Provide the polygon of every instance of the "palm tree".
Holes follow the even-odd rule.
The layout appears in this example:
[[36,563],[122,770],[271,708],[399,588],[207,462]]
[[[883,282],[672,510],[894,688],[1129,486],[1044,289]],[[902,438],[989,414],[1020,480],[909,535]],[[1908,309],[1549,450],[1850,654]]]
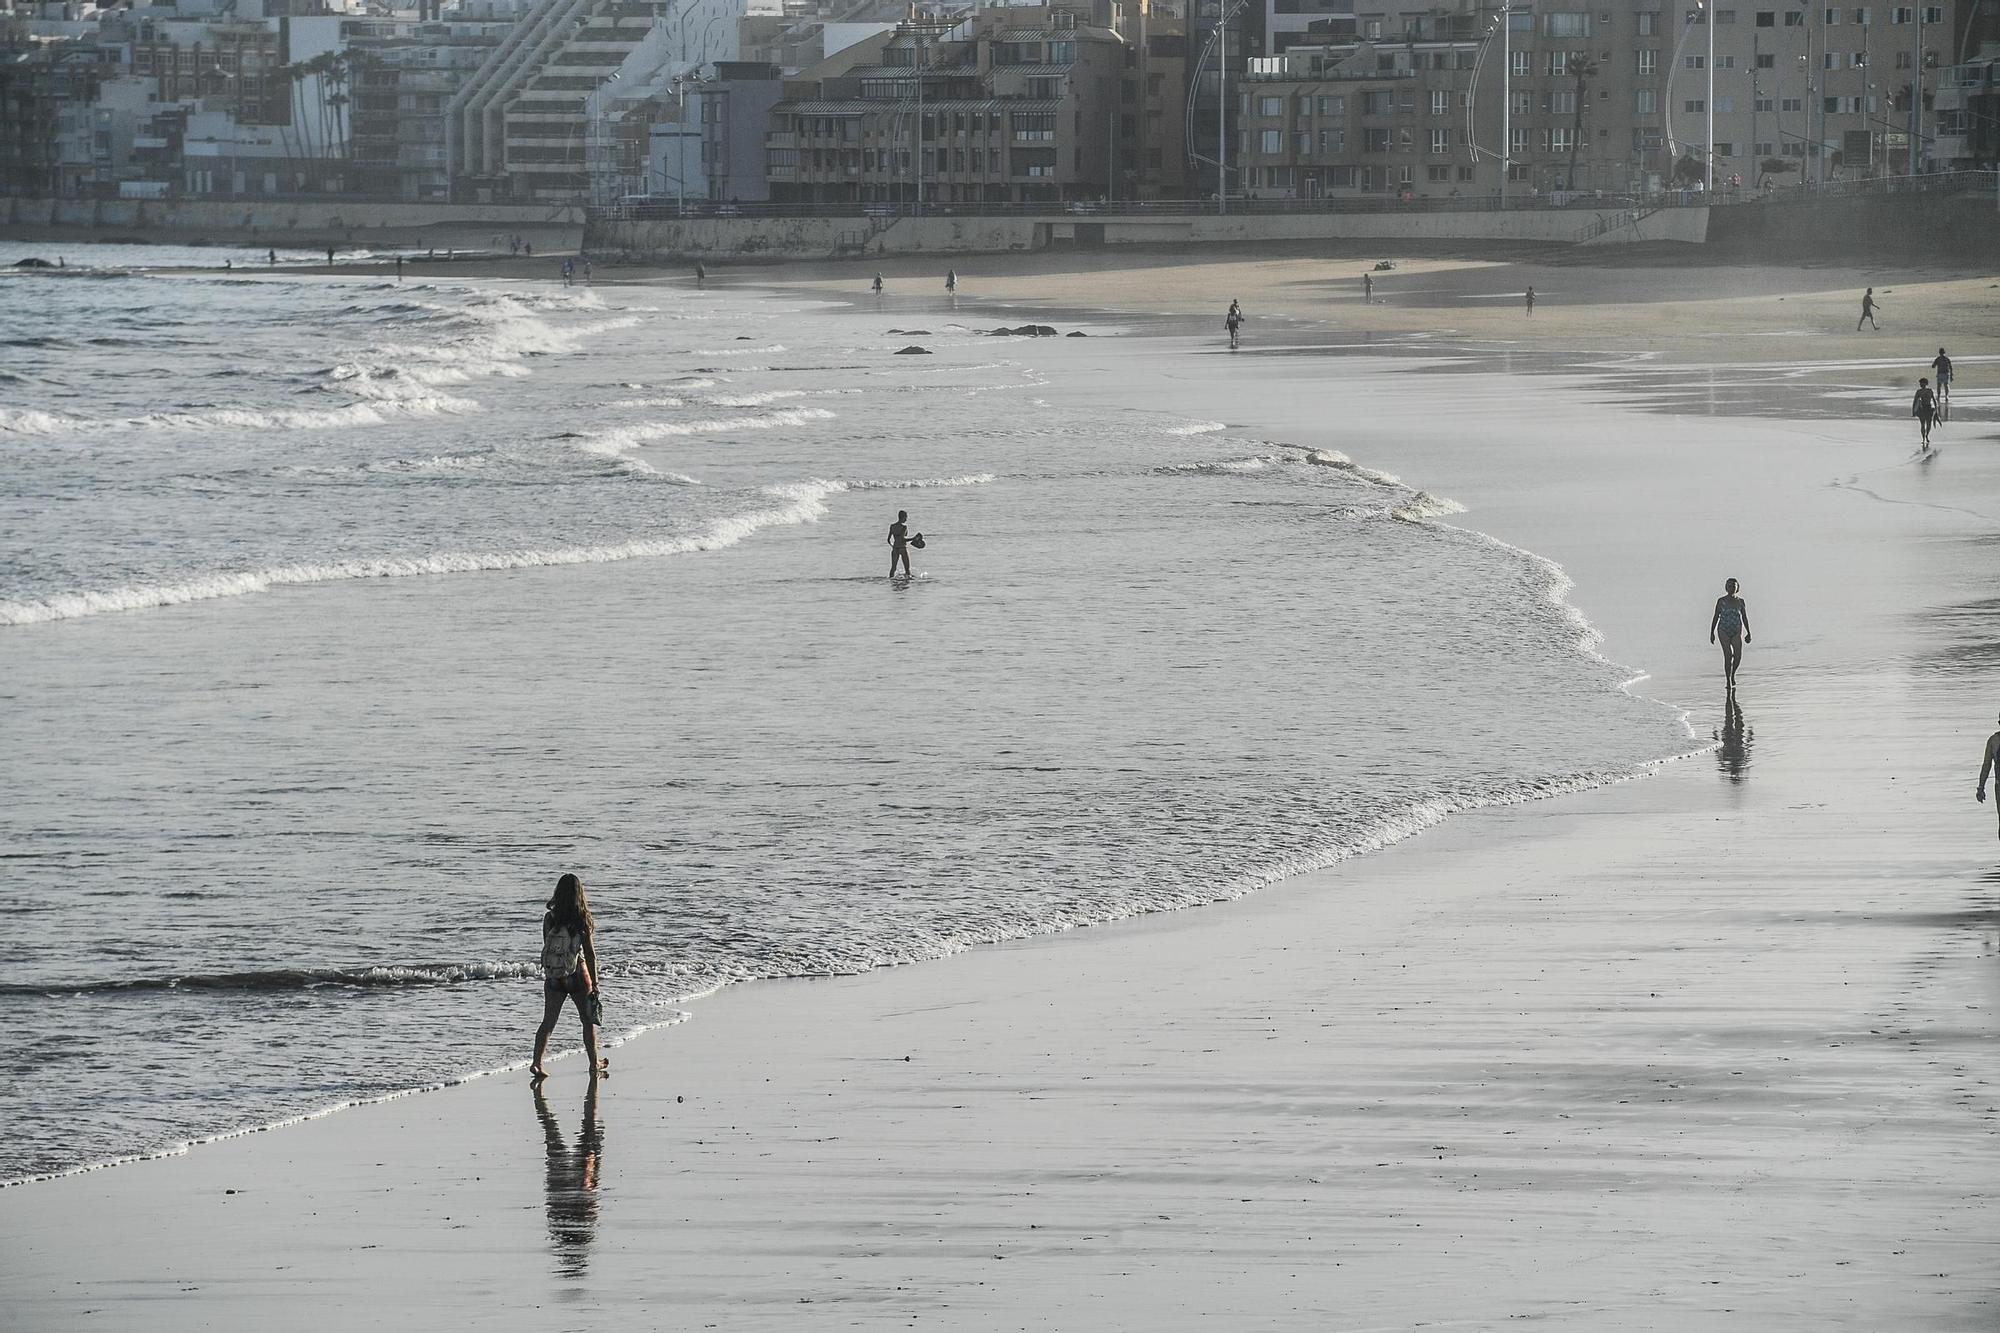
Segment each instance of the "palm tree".
[[1577,171],[1577,157],[1584,130],[1583,124],[1588,83],[1598,72],[1596,62],[1585,53],[1573,53],[1567,68],[1575,79],[1575,98],[1573,131],[1569,154],[1568,187],[1572,192],[1578,188]]

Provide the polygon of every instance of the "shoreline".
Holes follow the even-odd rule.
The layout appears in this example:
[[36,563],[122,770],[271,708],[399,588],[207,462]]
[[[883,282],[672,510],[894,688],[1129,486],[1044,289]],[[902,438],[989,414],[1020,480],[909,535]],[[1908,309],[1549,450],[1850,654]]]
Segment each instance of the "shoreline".
[[[1338,910],[1328,917],[1325,900],[1335,896],[1335,885],[1349,895],[1358,894],[1368,900],[1365,918],[1371,929],[1388,932],[1386,938],[1393,938],[1399,930],[1409,929],[1407,919],[1396,915],[1406,904],[1389,900],[1384,884],[1423,884],[1429,889],[1431,876],[1439,873],[1447,883],[1448,894],[1462,905],[1486,902],[1480,880],[1487,870],[1481,863],[1491,850],[1485,840],[1495,836],[1504,846],[1506,855],[1520,861],[1522,874],[1550,871],[1548,842],[1554,837],[1565,839],[1602,840],[1592,829],[1609,807],[1610,812],[1645,819],[1683,832],[1709,814],[1694,786],[1700,766],[1693,761],[1673,766],[1641,785],[1628,782],[1595,788],[1585,793],[1470,814],[1446,822],[1443,827],[1429,830],[1430,836],[1421,840],[1405,839],[1399,846],[1348,861],[1333,869],[1296,876],[1244,898],[1232,900],[1227,912],[1208,912],[1197,918],[1187,910],[1147,918],[1114,923],[1116,931],[1091,930],[1066,932],[1063,936],[1044,936],[985,948],[954,956],[953,968],[884,968],[856,977],[823,982],[797,980],[790,985],[824,985],[848,996],[858,996],[877,1007],[868,1011],[880,1019],[904,1011],[911,1000],[964,988],[968,978],[949,979],[941,975],[949,971],[977,971],[980,984],[1008,989],[1011,985],[1028,1004],[1040,995],[1043,1007],[1062,1001],[1065,996],[1051,998],[1046,986],[1054,982],[1061,989],[1060,977],[1076,962],[1078,953],[1119,955],[1128,966],[1108,986],[1108,994],[1099,998],[1099,1016],[1106,1012],[1116,1015],[1135,1001],[1119,997],[1126,983],[1134,982],[1131,967],[1147,968],[1147,963],[1133,964],[1132,959],[1146,952],[1146,941],[1170,937],[1190,946],[1181,953],[1199,955],[1203,949],[1187,940],[1190,934],[1247,935],[1262,943],[1246,943],[1241,958],[1246,965],[1263,956],[1269,947],[1268,933],[1258,937],[1254,925],[1267,924],[1296,910],[1311,909],[1315,919],[1323,925],[1343,920]],[[1472,504],[1472,513],[1460,522],[1476,531],[1502,541],[1514,541],[1518,536],[1503,535],[1515,527],[1546,520],[1550,499],[1544,496],[1510,497],[1504,469],[1485,462],[1472,466],[1463,456],[1452,462],[1452,440],[1427,442],[1414,437],[1422,433],[1412,430],[1396,437],[1371,441],[1372,449],[1349,443],[1348,448],[1359,460],[1370,465],[1407,467],[1427,485]],[[733,1075],[728,1067],[740,1053],[729,1049],[733,1043],[764,1041],[768,1047],[774,1038],[754,1021],[743,1019],[744,1014],[762,1014],[767,1020],[791,1006],[788,987],[731,987],[702,1010],[701,1017],[715,1021],[681,1029],[690,1038],[686,1044],[700,1047],[708,1064],[703,1066],[704,1076],[726,1083],[733,1079],[741,1096],[750,1097],[752,1076],[737,1070]],[[1604,585],[1606,563],[1602,551],[1606,538],[1586,524],[1571,523],[1558,544],[1569,554],[1558,556],[1541,541],[1526,543],[1535,551],[1558,562],[1577,583],[1568,603],[1585,611],[1596,625],[1654,653],[1669,653],[1672,636],[1662,637],[1658,631],[1639,632],[1634,627],[1643,598],[1632,598],[1632,605],[1610,616],[1610,628],[1606,628],[1605,612],[1591,612],[1582,599],[1587,577],[1593,589]],[[185,1154],[154,1161],[166,1166],[185,1163],[190,1169],[188,1173],[178,1173],[180,1182],[169,1190],[184,1190],[193,1183],[188,1177],[213,1173],[193,1170],[197,1166],[228,1170],[225,1163],[206,1160],[227,1153],[234,1154],[240,1146],[249,1150],[265,1149],[265,1143],[271,1144],[271,1152],[281,1156],[287,1151],[296,1157],[315,1157],[323,1168],[344,1154],[345,1145],[328,1141],[343,1136],[317,1132],[317,1126],[309,1123],[262,1143],[212,1145],[199,1154]],[[1146,359],[1165,360],[1171,364],[1156,366],[1151,386],[1154,393],[1198,401],[1205,382],[1213,382],[1208,363],[1225,364],[1225,358],[1159,358],[1155,339],[1130,339],[1122,349],[1130,373],[1139,374]],[[607,1088],[606,1095],[614,1099],[643,1103],[649,1110],[655,1105],[665,1105],[663,1080],[672,1080],[673,1075],[656,1067],[681,1053],[670,1049],[672,1039],[658,1038],[631,1048],[637,1069],[628,1070],[621,1059],[619,1073]],[[413,1107],[407,1104],[421,1100],[399,1093],[397,1099],[406,1104],[400,1110],[382,1111],[380,1103],[350,1111],[333,1121],[373,1119],[375,1124],[358,1129],[378,1136],[388,1132],[391,1139],[402,1133],[427,1134],[436,1129],[434,1111],[442,1108],[442,1104]],[[1779,642],[1775,679],[1796,678],[1809,695],[1824,696],[1837,691],[1839,681],[1815,683],[1818,676],[1826,675],[1826,663],[1788,656],[1783,644],[1783,623],[1780,619]],[[1746,484],[1756,488],[1759,495],[1784,488],[1789,479],[1784,475],[1796,458],[1826,447],[1819,441],[1782,441],[1785,464],[1775,469],[1767,462]],[[55,1205],[50,1211],[59,1214],[58,1223],[72,1229],[62,1234],[81,1234],[74,1229],[88,1226],[92,1208],[77,1208],[82,1199],[51,1199],[45,1196],[60,1187],[46,1181],[47,1187],[36,1201]],[[1269,373],[1295,386],[1313,370],[1308,358],[1294,356],[1292,365],[1272,365],[1280,358],[1260,356],[1257,374]],[[1664,692],[1663,700],[1679,695],[1691,698],[1699,678],[1681,669],[1668,669],[1652,677]],[[1288,421],[1284,412],[1273,413],[1281,424],[1262,428],[1276,430],[1290,440],[1301,435],[1330,434],[1324,425],[1316,425],[1295,415]],[[793,1052],[803,1063],[793,1069],[841,1067],[845,1060],[833,1050],[810,1052],[803,1049]],[[1049,1261],[1059,1278],[1066,1275],[1071,1279],[1070,1289],[1048,1293],[1048,1299],[1080,1299],[1081,1295],[1074,1287],[1076,1257],[1072,1256],[1062,1262]],[[1140,1322],[1135,1316],[1129,1324],[1116,1322],[1148,1307],[1147,1295],[1124,1283],[1116,1285],[1134,1304],[1111,1321],[1119,1326],[1138,1326]],[[459,1101],[462,1114],[469,1099],[476,1096],[480,1106],[474,1118],[486,1115],[502,1094],[495,1088],[471,1088]],[[1009,350],[1039,358],[1060,354],[1043,340],[1029,340],[1026,344],[1012,343]],[[108,1195],[154,1197],[159,1186],[153,1181],[133,1182],[126,1188],[109,1189]],[[1031,976],[1044,988],[1020,990],[1027,982],[1009,978],[1007,962],[1021,964],[1024,958],[1039,960],[1033,967],[1025,967],[1023,976]],[[944,1028],[919,1029],[917,1034],[932,1044],[960,1041],[948,1021]],[[17,1216],[0,1217],[0,1229],[9,1232],[22,1244],[30,1243],[22,1230],[29,1219]],[[1795,787],[1806,779],[1800,772],[1788,772],[1786,762],[1779,760],[1780,778],[1773,783],[1782,789],[1788,785]],[[818,1085],[809,1074],[792,1085],[791,1096],[809,1095]],[[38,1243],[33,1246],[37,1260],[55,1263],[51,1273],[63,1269],[59,1256],[52,1261],[48,1247]],[[1852,629],[1856,617],[1865,618],[1865,611],[1852,607],[1836,621],[1843,629]],[[93,1172],[100,1180],[112,1176],[137,1175],[155,1163],[146,1162],[117,1173]],[[1218,997],[1206,990],[1200,994],[1205,1002],[1195,1012],[1205,1009],[1227,1012],[1227,1004],[1216,1005]],[[1480,970],[1492,961],[1462,957],[1456,961],[1470,969],[1474,976],[1483,975]],[[960,1082],[931,1092],[963,1096],[975,1085]],[[1756,813],[1767,823],[1783,824],[1782,804],[1778,810],[1762,810]],[[1680,884],[1682,898],[1711,891],[1713,886]],[[1761,649],[1746,668],[1749,680],[1760,680],[1756,674],[1763,666]],[[894,1100],[895,1081],[891,1079],[878,1086],[877,1096]],[[1621,660],[1666,661],[1666,657],[1644,658],[1614,649],[1611,655]],[[923,1112],[925,1124],[939,1124],[933,1117],[945,1113],[930,1104],[935,1097],[924,1103],[929,1109]],[[1597,848],[1597,856],[1614,860],[1627,853],[1625,849]],[[1280,938],[1297,937],[1296,922],[1280,922]],[[1855,792],[1850,778],[1841,789],[1843,798],[1850,801],[1868,794]],[[985,1039],[1002,1042],[1005,1049],[1019,1053],[1018,1045],[1004,1046],[1010,1035],[996,1032]],[[1447,468],[1461,474],[1462,485],[1439,479]],[[1502,532],[1496,532],[1482,521],[1482,515],[1497,515]],[[759,1193],[750,1203],[754,1207],[761,1199],[767,1206],[780,1196]],[[1171,993],[1159,993],[1157,985],[1146,988],[1158,1001],[1171,1001]],[[1836,446],[1844,453],[1858,446],[1860,442],[1850,437]],[[1088,392],[1088,386],[1062,385],[1057,393]],[[1387,1059],[1389,1049],[1371,1045],[1365,1048],[1381,1059]],[[1665,459],[1657,461],[1663,473],[1673,471],[1677,460]],[[1170,1326],[1179,1322],[1156,1307],[1152,1312]],[[723,1237],[724,1250],[749,1238],[738,1233],[733,1240]],[[312,1134],[316,1141],[311,1146],[295,1141],[281,1151],[287,1140],[298,1140]],[[1572,373],[1563,377],[1574,380],[1586,387],[1591,377]],[[981,1326],[980,1314],[975,1313],[969,1320],[961,1319],[962,1326]],[[1014,1289],[1009,1287],[1020,1300],[1032,1300],[1034,1293]],[[251,1310],[240,1305],[232,1306],[247,1323]],[[790,1034],[779,1034],[775,1039],[782,1046],[794,1041]],[[384,1120],[396,1120],[402,1128],[391,1131],[385,1130]],[[1508,462],[1519,464],[1519,441],[1516,450],[1509,451]],[[346,1288],[350,1300],[363,1300],[362,1293],[352,1288]],[[838,1040],[837,1036],[822,1029],[819,1036],[820,1041]],[[1607,515],[1607,521],[1629,527],[1629,520]],[[726,1195],[717,1194],[715,1206],[727,1210]],[[954,1256],[953,1263],[961,1266],[972,1262],[968,1256]],[[1095,1054],[1114,1064],[1118,1061],[1107,1052],[1099,1049]],[[1295,991],[1303,979],[1293,975],[1286,981]],[[1381,376],[1387,380],[1403,372],[1385,368]],[[1546,474],[1558,465],[1546,460],[1539,465]],[[892,1159],[884,1159],[882,1167],[894,1171],[898,1164]],[[640,1085],[634,1094],[624,1094],[623,1089],[635,1082]],[[1184,1068],[1190,1069],[1187,1051],[1178,1054]],[[387,1276],[406,1286],[410,1275]],[[1936,719],[1929,720],[1927,736],[1934,738]],[[900,998],[894,993],[908,990],[918,992],[915,996]],[[1088,1303],[1063,1307],[1077,1311],[1091,1308]],[[15,1190],[1,1197],[0,1201],[22,1197]],[[1809,555],[1818,544],[1807,540],[1803,546]],[[1018,1078],[1018,1066],[1006,1066],[1003,1062],[994,1067],[1010,1069]],[[788,990],[787,1001],[776,999],[777,990]],[[1814,604],[1823,609],[1829,604],[1823,595]],[[1550,833],[1553,825],[1565,825],[1560,835]],[[127,1314],[136,1318],[141,1312],[140,1308],[128,1308]],[[1413,1288],[1402,1293],[1406,1299],[1419,1295]],[[988,1174],[975,1163],[970,1169],[979,1171],[983,1180]],[[1754,772],[1751,781],[1762,781],[1762,770]],[[928,1304],[921,1307],[926,1313],[936,1314],[935,1308]],[[1620,1307],[1624,1314],[1630,1316],[1637,1307]],[[1820,767],[1816,763],[1808,770],[1817,778]],[[992,1316],[999,1310],[985,1307],[984,1315]],[[736,1169],[744,1169],[747,1161],[738,1158]],[[841,1233],[838,1227],[828,1233],[829,1240]],[[569,1071],[557,1065],[557,1079]],[[1158,1282],[1166,1273],[1158,1270],[1152,1276]],[[733,1115],[735,1111],[718,1107],[718,1113]],[[795,1023],[812,1015],[792,1015]],[[970,1068],[960,1071],[961,1080],[971,1074]],[[1867,634],[1857,635],[1865,645],[1870,642]],[[794,1149],[794,1163],[799,1144],[786,1140]],[[1275,389],[1265,401],[1277,402]],[[1140,1028],[1127,1035],[1136,1036],[1148,1029]],[[1587,552],[1578,565],[1577,551]],[[1559,418],[1573,414],[1557,411],[1554,415]],[[1837,746],[1833,752],[1836,761],[1842,752]],[[482,1139],[482,1152],[492,1145]],[[1481,372],[1482,384],[1492,376]],[[774,1061],[769,1068],[788,1067]],[[1024,1252],[1016,1257],[1032,1259],[1032,1255]],[[257,1158],[267,1158],[270,1154],[258,1151]],[[1639,787],[1654,789],[1644,793],[1634,790]],[[728,1037],[720,1042],[711,1038],[711,1032],[717,1037]],[[381,1143],[379,1137],[371,1145],[371,1151]],[[1182,1262],[1188,1262],[1192,1255],[1182,1254]],[[1690,447],[1702,447],[1698,437]],[[988,1020],[982,1024],[982,1028],[1000,1020]],[[1397,389],[1393,385],[1388,391],[1393,398]],[[1717,452],[1712,441],[1706,451]],[[323,1177],[318,1177],[322,1189],[327,1185]],[[128,1220],[121,1216],[118,1223],[125,1226]],[[990,1113],[982,1118],[982,1124],[991,1119]],[[1630,1274],[1620,1269],[1621,1280]],[[552,1195],[550,1204],[552,1220],[554,1203]],[[1676,443],[1689,444],[1687,440],[1677,439]],[[9,1212],[0,1205],[0,1215]],[[1544,444],[1542,452],[1553,452]],[[1761,688],[1761,684],[1753,684],[1751,690]],[[1316,905],[1311,901],[1316,897],[1322,900]],[[1612,796],[1613,791],[1629,795]],[[1089,1049],[1087,1041],[1079,1050]],[[489,1084],[499,1080],[481,1080]],[[1764,613],[1759,611],[1761,626]],[[51,1310],[68,1307],[50,1306]],[[1425,869],[1427,862],[1435,869]],[[884,1109],[877,1114],[891,1114]],[[1759,765],[1769,762],[1760,758]],[[1588,955],[1587,940],[1583,946]],[[1641,1326],[1635,1323],[1620,1326]],[[1520,486],[1518,479],[1511,484]],[[331,1125],[332,1121],[318,1122]],[[1712,520],[1706,526],[1713,528]]]

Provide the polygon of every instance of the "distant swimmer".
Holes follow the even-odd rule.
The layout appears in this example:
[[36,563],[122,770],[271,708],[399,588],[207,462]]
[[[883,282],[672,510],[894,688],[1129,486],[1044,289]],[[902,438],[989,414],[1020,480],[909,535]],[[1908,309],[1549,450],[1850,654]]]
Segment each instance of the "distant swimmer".
[[872,290],[875,294],[879,295],[883,292],[884,286],[882,275],[876,273],[872,281]]
[[538,1080],[546,1076],[544,1058],[550,1037],[566,1001],[573,1001],[582,1024],[584,1044],[593,1079],[609,1066],[598,1054],[597,1038],[602,1015],[599,962],[594,949],[594,921],[579,876],[567,873],[561,876],[543,919],[544,1016],[535,1038],[531,1075]]
[[1372,298],[1374,285],[1372,273],[1364,273],[1363,279],[1364,297],[1364,303],[1372,302]]
[[1232,349],[1239,345],[1240,330],[1244,317],[1239,301],[1233,299],[1226,316],[1225,323]]
[[1876,321],[1876,313],[1879,307],[1873,295],[1873,290],[1871,286],[1866,291],[1862,300],[1860,317],[1857,321],[1856,330],[1859,331],[1863,323],[1867,323],[1874,329],[1879,330],[1879,325]]
[[912,539],[908,531],[906,511],[899,511],[896,521],[889,527],[887,540],[892,549],[890,573],[894,579],[900,561],[903,574],[907,577],[911,573],[908,553],[913,541],[920,542],[921,538]]
[[267,266],[275,266],[276,261],[275,248],[267,250]]
[[1919,420],[1922,446],[1926,452],[1930,449],[1930,435],[1937,411],[1937,400],[1927,378],[1920,378],[1918,387],[1913,397],[1911,414]]
[[1534,287],[1530,286],[1526,289],[1525,296],[1525,309],[1527,314],[1531,316],[1535,306],[1536,300],[1536,293]]
[[[1988,739],[1985,746],[1976,794],[1977,800],[1983,804],[1986,800],[1986,790],[1989,773],[2000,779],[2000,731],[1996,731]],[[1996,791],[1995,809],[2000,811],[2000,791]]]
[[1712,644],[1720,642],[1724,659],[1726,686],[1733,689],[1736,672],[1741,661],[1743,646],[1752,639],[1746,601],[1738,595],[1739,583],[1733,576],[1725,581],[1725,594],[1717,600],[1712,618],[1710,636]]

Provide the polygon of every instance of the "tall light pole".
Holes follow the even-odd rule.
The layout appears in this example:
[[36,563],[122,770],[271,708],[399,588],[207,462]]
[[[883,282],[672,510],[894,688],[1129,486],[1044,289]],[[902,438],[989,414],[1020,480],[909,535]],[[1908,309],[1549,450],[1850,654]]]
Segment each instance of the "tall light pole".
[[1226,25],[1229,9],[1226,4],[1218,3],[1217,37],[1218,43],[1218,214],[1227,214],[1227,186],[1228,152],[1226,124],[1227,86],[1227,38]]
[[1697,0],[1697,8],[1702,14],[1707,37],[1706,155],[1707,170],[1705,179],[1707,193],[1712,197],[1716,188],[1715,171],[1716,146],[1715,59],[1715,14],[1705,0]]
[[1920,170],[1921,96],[1923,61],[1923,47],[1922,43],[1923,17],[1922,0],[1912,5],[1913,29],[1913,41],[1908,166],[1909,175],[1916,176]]
[[1511,5],[1502,4],[1500,14],[1503,37],[1503,97],[1501,175],[1498,207],[1504,212],[1508,202],[1508,186],[1511,171]]

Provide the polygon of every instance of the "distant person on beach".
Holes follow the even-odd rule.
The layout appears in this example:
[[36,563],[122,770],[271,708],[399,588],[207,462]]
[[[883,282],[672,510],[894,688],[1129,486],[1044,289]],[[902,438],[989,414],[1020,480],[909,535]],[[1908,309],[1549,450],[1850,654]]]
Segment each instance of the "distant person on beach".
[[523,246],[524,257],[532,259],[533,255],[533,250],[532,243],[524,241]]
[[[1988,739],[1985,746],[1976,794],[1977,800],[1983,804],[1986,800],[1986,790],[1989,773],[2000,779],[2000,731],[1996,731]],[[2000,791],[1996,791],[1995,809],[2000,811]]]
[[1953,365],[1945,348],[1939,347],[1937,355],[1931,363],[1936,375],[1936,392],[1940,403],[1940,416],[1949,398],[1953,375]]
[[327,249],[327,262],[330,268],[335,264],[335,248],[330,245]]
[[233,260],[225,258],[224,271],[231,271],[233,268]]
[[890,574],[894,579],[900,561],[903,574],[907,577],[911,574],[909,558],[909,537],[906,511],[899,511],[895,522],[889,527],[887,540],[892,549]]
[[1927,378],[1920,378],[1918,387],[1913,397],[1912,415],[1919,420],[1922,448],[1927,452],[1930,447],[1930,435],[1937,411],[1937,400]]
[[536,1080],[545,1077],[544,1056],[550,1038],[566,1000],[573,1001],[582,1024],[585,1050],[593,1078],[608,1068],[608,1061],[599,1057],[597,1044],[601,1005],[598,989],[599,966],[594,949],[594,922],[583,886],[575,873],[562,874],[543,919],[544,1015],[536,1036],[531,1073]]
[[945,290],[949,293],[954,293],[956,289],[957,283],[955,269],[948,269],[945,284]]
[[276,261],[275,248],[267,250],[267,265],[271,266],[275,266]]
[[560,272],[563,285],[567,287],[573,285],[574,265],[572,260],[564,259],[560,267]]
[[1536,295],[1535,290],[1531,285],[1526,289],[1525,296],[1525,310],[1528,315],[1532,315],[1536,300]]
[[1233,299],[1231,303],[1225,319],[1225,326],[1228,332],[1231,347],[1236,348],[1239,343],[1240,330],[1244,317],[1239,301]]
[[872,291],[879,296],[883,291],[884,287],[883,278],[878,272],[874,277],[872,283]]
[[695,271],[698,286],[705,286],[706,274],[705,264],[697,263]]
[[1727,687],[1733,690],[1736,672],[1741,661],[1743,645],[1752,640],[1746,602],[1738,593],[1739,581],[1733,577],[1726,580],[1724,595],[1717,599],[1712,617],[1710,634],[1711,644],[1721,642]]
[[395,257],[395,270],[398,283],[403,280],[404,259],[400,254]]
[[1364,303],[1372,302],[1373,286],[1374,286],[1372,273],[1364,273],[1363,281],[1364,291]]
[[592,285],[593,267],[592,262],[586,259],[583,264],[583,272],[586,285]]
[[1874,298],[1872,286],[1866,290],[1862,301],[1861,316],[1857,321],[1856,330],[1859,331],[1863,323],[1869,324],[1873,328],[1879,331],[1879,326],[1876,322],[1876,313],[1878,305]]

